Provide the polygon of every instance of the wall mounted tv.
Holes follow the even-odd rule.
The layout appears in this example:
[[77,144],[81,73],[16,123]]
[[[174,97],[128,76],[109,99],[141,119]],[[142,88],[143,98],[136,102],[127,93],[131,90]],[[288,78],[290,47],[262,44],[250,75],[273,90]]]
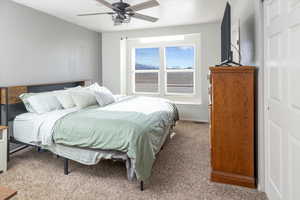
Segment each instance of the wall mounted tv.
[[231,7],[229,3],[227,2],[224,15],[222,22],[221,29],[221,65],[229,65],[233,64],[236,65],[240,65],[240,64],[233,61],[233,56],[231,38]]

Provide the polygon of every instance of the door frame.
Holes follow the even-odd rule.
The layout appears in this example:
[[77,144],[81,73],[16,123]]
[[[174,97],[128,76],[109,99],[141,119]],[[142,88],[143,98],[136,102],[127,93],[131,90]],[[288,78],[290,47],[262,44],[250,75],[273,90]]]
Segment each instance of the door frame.
[[264,97],[263,95],[264,101],[264,129],[263,127],[264,133],[264,178],[264,192],[267,192],[268,172],[268,143],[267,139],[268,127],[267,121],[268,123],[268,114],[269,106],[267,105],[268,95],[267,90],[268,92],[268,86],[267,82],[268,80],[267,76],[268,74],[266,66],[267,57],[266,48],[266,42],[267,44],[266,37],[266,29],[267,27],[265,17],[266,19],[265,6],[266,0],[262,0],[263,8],[263,38],[264,38],[263,42],[264,48],[263,53],[264,51],[264,57],[263,61],[264,65],[263,71],[264,75],[263,86],[264,84]]
[[254,5],[255,23],[257,23],[256,28],[257,28],[256,33],[255,50],[258,57],[257,60],[259,67],[256,78],[256,96],[257,94],[256,101],[256,113],[257,111],[256,118],[257,116],[256,123],[256,146],[257,150],[256,157],[256,164],[257,188],[260,191],[265,191],[266,177],[266,149],[265,147],[266,141],[265,122],[266,124],[265,111],[266,113],[265,96],[266,86],[265,82],[266,78],[265,67],[265,24],[264,19],[265,15],[264,10],[264,0],[255,0]]

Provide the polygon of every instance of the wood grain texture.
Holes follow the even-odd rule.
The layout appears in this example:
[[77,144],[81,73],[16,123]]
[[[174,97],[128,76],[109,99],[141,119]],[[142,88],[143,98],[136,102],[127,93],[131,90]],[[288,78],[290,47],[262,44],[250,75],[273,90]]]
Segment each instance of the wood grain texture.
[[19,97],[22,93],[26,93],[27,91],[27,87],[25,86],[13,86],[15,87],[1,88],[1,104],[13,104],[20,103],[21,101],[21,99]]
[[0,131],[4,130],[8,128],[7,126],[0,126]]
[[6,88],[0,88],[0,104],[6,104],[6,95],[7,91],[6,93]]
[[253,177],[246,176],[234,174],[221,172],[216,171],[212,171],[211,178],[212,181],[217,182],[228,184],[230,184],[242,186],[252,188],[256,188],[255,182],[255,178]]
[[4,187],[0,186],[0,200],[6,200],[10,199],[17,194],[17,191]]
[[27,86],[18,86],[14,87],[10,87],[7,89],[8,95],[7,93],[8,97],[8,104],[14,104],[22,102],[20,101],[22,100],[18,97],[22,94],[25,93],[27,93]]
[[255,187],[254,158],[254,77],[255,67],[252,67],[212,67],[210,68],[212,75],[212,88],[211,127],[211,156],[212,170],[211,179],[214,181],[233,184],[250,187]]

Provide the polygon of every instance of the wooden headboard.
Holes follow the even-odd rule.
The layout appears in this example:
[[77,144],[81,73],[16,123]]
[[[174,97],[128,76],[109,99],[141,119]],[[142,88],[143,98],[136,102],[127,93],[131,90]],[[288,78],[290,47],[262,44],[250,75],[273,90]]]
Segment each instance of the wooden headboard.
[[7,126],[9,121],[11,121],[18,115],[27,112],[24,105],[19,97],[22,93],[35,93],[51,91],[57,90],[61,90],[69,87],[84,86],[91,81],[73,81],[75,82],[54,83],[46,84],[32,85],[14,86],[4,87],[0,87],[0,114],[1,112],[0,119],[0,125],[4,125]]

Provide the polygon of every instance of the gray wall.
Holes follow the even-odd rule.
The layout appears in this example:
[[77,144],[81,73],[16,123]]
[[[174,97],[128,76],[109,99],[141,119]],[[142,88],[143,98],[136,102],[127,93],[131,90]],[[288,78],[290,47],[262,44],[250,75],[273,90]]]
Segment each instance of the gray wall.
[[241,31],[240,36],[241,59],[242,65],[249,65],[257,67],[256,82],[256,126],[256,135],[257,157],[258,188],[261,190],[264,190],[264,165],[265,161],[264,156],[264,51],[263,22],[263,8],[261,0],[231,0],[232,8],[232,21],[233,25],[239,22]]
[[0,86],[47,83],[77,80],[90,80],[101,81],[101,34],[82,28],[78,26],[29,8],[20,5],[7,0],[0,0]]

